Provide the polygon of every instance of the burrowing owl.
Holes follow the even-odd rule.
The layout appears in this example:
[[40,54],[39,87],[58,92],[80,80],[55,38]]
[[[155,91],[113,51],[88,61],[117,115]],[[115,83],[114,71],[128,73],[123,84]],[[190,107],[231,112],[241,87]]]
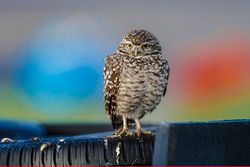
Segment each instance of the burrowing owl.
[[113,127],[116,135],[127,135],[131,134],[128,129],[131,124],[135,122],[136,126],[135,134],[139,136],[142,134],[142,128],[139,120],[146,114],[152,112],[161,101],[161,97],[165,95],[167,87],[169,75],[169,66],[167,61],[163,58],[161,45],[155,36],[151,33],[145,30],[134,30],[125,35],[118,47],[117,51],[106,57],[104,71],[104,88],[105,110],[112,122]]

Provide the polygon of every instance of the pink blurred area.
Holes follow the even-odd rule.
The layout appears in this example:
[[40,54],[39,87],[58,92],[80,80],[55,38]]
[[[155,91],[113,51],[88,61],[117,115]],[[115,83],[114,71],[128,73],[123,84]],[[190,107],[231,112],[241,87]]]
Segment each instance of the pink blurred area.
[[[181,99],[180,103],[183,105],[187,113],[196,114],[215,116],[218,114],[223,118],[223,113],[226,118],[227,114],[231,114],[226,112],[229,107],[234,108],[235,114],[243,112],[239,110],[245,105],[247,111],[249,106],[241,102],[249,100],[250,86],[250,39],[248,33],[230,33],[222,35],[214,36],[201,41],[188,44],[176,52],[175,56],[178,57],[173,61],[174,66],[171,72],[173,89],[171,92],[177,94],[175,96],[177,101]],[[249,116],[249,114],[245,114],[245,118]]]
[[241,90],[245,90],[249,87],[250,79],[249,75],[250,67],[250,59],[249,55],[250,51],[250,40],[244,35],[233,35],[229,34],[226,36],[211,39],[197,43],[193,43],[185,49],[181,50],[176,56],[184,59],[179,59],[176,63],[177,70],[173,70],[173,76],[176,76],[176,80],[174,84],[179,85],[180,91],[186,94],[192,98],[196,98],[197,100],[201,100],[205,98],[213,98],[225,95],[225,96],[239,92]]

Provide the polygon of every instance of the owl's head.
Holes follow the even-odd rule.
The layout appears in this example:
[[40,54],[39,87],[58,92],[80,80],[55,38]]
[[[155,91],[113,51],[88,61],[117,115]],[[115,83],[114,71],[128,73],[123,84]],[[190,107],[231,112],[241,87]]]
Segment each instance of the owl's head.
[[131,56],[140,56],[156,54],[160,54],[162,49],[161,50],[161,46],[159,43],[158,39],[151,33],[145,30],[133,30],[125,35],[120,44],[118,48],[119,52],[127,54]]

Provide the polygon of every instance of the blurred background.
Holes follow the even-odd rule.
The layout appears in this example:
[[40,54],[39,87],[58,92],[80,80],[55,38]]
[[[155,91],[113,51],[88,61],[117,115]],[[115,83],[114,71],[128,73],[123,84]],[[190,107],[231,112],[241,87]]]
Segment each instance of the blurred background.
[[250,118],[250,0],[209,0],[176,0],[172,1],[160,0],[151,1],[147,0],[129,0],[123,1],[111,0],[103,1],[93,0],[89,1],[79,0],[45,0],[41,1],[25,0],[11,0],[9,1],[0,1],[0,118],[20,120],[37,120],[43,122],[61,122],[65,123],[76,122],[109,122],[105,114],[103,104],[103,59],[110,53],[115,51],[124,34],[133,29],[147,29],[157,36],[163,48],[164,57],[170,62],[171,71],[168,92],[155,112],[145,117],[144,122],[204,120]]

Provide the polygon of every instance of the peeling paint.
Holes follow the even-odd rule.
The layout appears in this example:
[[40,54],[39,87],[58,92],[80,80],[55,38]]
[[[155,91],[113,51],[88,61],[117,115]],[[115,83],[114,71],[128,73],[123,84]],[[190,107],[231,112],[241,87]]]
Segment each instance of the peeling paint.
[[10,138],[4,138],[0,141],[3,143],[15,142],[13,141],[16,141]]
[[120,151],[121,147],[120,149],[121,143],[120,141],[117,145],[115,152],[116,150],[116,163],[119,164],[120,156]]
[[41,152],[47,149],[51,146],[51,143],[49,142],[45,142],[47,143],[43,143],[40,147],[40,150]]

